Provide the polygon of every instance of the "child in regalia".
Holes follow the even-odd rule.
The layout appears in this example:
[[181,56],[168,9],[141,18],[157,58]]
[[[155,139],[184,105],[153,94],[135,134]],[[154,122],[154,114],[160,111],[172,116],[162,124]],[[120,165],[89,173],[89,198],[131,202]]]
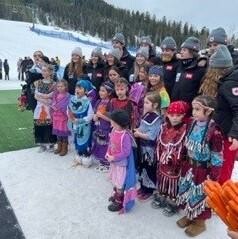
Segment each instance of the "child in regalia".
[[211,217],[211,210],[206,207],[206,196],[203,189],[203,183],[208,178],[215,181],[218,179],[223,160],[223,156],[222,152],[223,148],[223,137],[221,132],[216,123],[211,119],[215,108],[215,102],[211,97],[205,96],[198,96],[193,100],[192,105],[193,110],[192,113],[194,119],[187,134],[185,142],[185,146],[187,150],[187,155],[186,160],[182,166],[181,177],[179,185],[179,190],[177,198],[177,204],[185,206],[184,207],[185,216],[177,221],[177,225],[182,228],[186,228],[185,233],[189,236],[197,236],[206,230],[205,221]]

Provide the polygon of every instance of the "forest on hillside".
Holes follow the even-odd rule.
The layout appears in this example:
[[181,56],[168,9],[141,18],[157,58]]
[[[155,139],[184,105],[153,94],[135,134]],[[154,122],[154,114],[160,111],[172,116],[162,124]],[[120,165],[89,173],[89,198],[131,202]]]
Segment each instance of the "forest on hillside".
[[129,46],[137,46],[139,38],[144,35],[150,36],[154,44],[159,45],[165,36],[173,36],[179,45],[182,43],[185,38],[192,35],[200,38],[203,46],[205,47],[207,37],[209,33],[207,27],[200,30],[195,29],[191,24],[167,20],[165,16],[161,16],[161,19],[157,19],[154,15],[152,17],[149,12],[143,13],[136,11],[132,11],[116,8],[113,6],[108,4],[102,0],[9,0],[0,0],[0,18],[12,20],[34,22],[39,22],[46,25],[50,23],[66,29],[77,30],[87,33],[93,36],[97,36],[104,40],[108,40],[111,39],[115,32],[123,32],[126,37],[126,41]]

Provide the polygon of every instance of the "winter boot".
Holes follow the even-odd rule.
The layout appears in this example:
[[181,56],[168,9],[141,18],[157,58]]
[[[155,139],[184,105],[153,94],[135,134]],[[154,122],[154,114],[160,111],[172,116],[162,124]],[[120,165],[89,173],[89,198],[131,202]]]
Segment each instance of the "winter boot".
[[115,197],[115,201],[111,203],[108,207],[108,210],[112,212],[116,212],[120,211],[123,207],[123,200],[124,196],[123,192],[120,192],[116,191]]
[[54,154],[59,154],[61,152],[62,148],[62,141],[57,141],[57,148],[54,152]]
[[68,152],[68,142],[63,142],[62,144],[62,148],[59,154],[61,156],[65,156]]
[[172,199],[168,198],[166,200],[166,205],[162,212],[163,214],[164,215],[168,217],[170,217],[176,214],[177,212],[177,208],[176,201]]
[[116,191],[116,187],[113,187],[113,192],[111,197],[109,197],[108,201],[111,202],[115,202]]
[[183,217],[176,222],[177,225],[181,228],[185,228],[189,226],[191,223],[192,225],[192,220],[190,220],[185,216]]
[[205,220],[201,219],[194,219],[190,225],[186,228],[185,232],[188,236],[193,237],[200,235],[200,234],[206,230]]

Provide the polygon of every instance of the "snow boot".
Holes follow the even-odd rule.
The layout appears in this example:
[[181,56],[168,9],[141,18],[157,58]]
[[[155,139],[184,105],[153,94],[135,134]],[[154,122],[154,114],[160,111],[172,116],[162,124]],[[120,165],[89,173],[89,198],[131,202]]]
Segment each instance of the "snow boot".
[[61,156],[65,156],[68,152],[68,142],[62,142],[62,146],[61,150],[59,154]]
[[174,200],[167,198],[166,201],[166,205],[162,212],[163,214],[164,215],[168,217],[170,217],[176,214],[178,209],[177,210],[177,206],[175,200]]
[[108,207],[108,210],[112,212],[116,212],[120,211],[123,207],[123,202],[124,194],[125,193],[116,191],[115,196],[115,201],[111,203]]
[[116,191],[116,187],[113,187],[113,191],[112,196],[109,197],[108,201],[111,202],[115,202]]
[[193,237],[200,235],[200,234],[206,230],[205,220],[201,219],[194,219],[190,225],[186,228],[185,232],[188,236]]
[[185,228],[189,226],[191,223],[192,225],[192,220],[190,220],[185,216],[183,217],[176,222],[177,225],[181,228]]
[[62,141],[57,141],[57,148],[54,152],[54,154],[59,154],[61,152],[62,148]]

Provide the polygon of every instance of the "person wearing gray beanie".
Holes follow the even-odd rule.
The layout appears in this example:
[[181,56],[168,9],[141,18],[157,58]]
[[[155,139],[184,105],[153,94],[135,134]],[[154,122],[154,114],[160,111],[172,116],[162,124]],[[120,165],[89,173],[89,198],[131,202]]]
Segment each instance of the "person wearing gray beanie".
[[220,44],[227,45],[227,35],[225,31],[222,27],[218,27],[220,28],[213,29],[209,35],[208,38],[208,43],[215,43]]
[[130,54],[126,47],[126,44],[124,35],[121,33],[116,33],[112,39],[112,46],[113,48],[117,48],[121,51],[121,55],[120,59],[119,59],[123,66],[128,69],[129,72],[132,69],[135,58]]
[[211,56],[216,50],[219,45],[227,45],[227,35],[224,29],[220,27],[219,28],[213,29],[209,35],[208,38],[208,44],[209,48],[208,52],[208,56]]
[[82,49],[80,47],[76,47],[72,52],[71,55],[77,55],[81,57],[82,59],[83,54],[82,53]]
[[91,55],[92,56],[93,56],[97,57],[102,58],[103,53],[102,55],[102,49],[99,47],[97,47],[93,49]]
[[117,59],[119,62],[122,56],[122,51],[118,48],[112,48],[108,53],[108,55],[110,55]]
[[117,42],[122,43],[120,44],[125,45],[125,38],[123,34],[121,33],[116,33],[112,39],[112,44],[116,43]]
[[161,43],[161,48],[162,50],[161,55],[161,59],[163,64],[164,72],[164,84],[167,91],[170,97],[171,97],[172,92],[175,82],[177,72],[180,64],[176,56],[177,50],[176,52],[177,46],[177,45],[173,37],[167,36]]
[[151,46],[152,42],[150,37],[148,36],[142,36],[140,40],[140,46],[145,46],[143,47],[150,46]]
[[181,67],[177,73],[176,78],[171,97],[173,101],[182,100],[190,104],[193,100],[198,94],[200,83],[206,71],[206,66],[199,66],[199,55],[198,53],[200,49],[200,40],[197,38],[192,36],[187,38],[181,45],[180,57]]
[[85,70],[91,81],[96,90],[99,91],[101,85],[104,79],[105,75],[105,69],[104,71],[105,65],[102,56],[102,50],[100,47],[96,47],[92,52],[90,61],[86,64],[85,69]]
[[169,37],[165,37],[165,38],[161,43],[161,49],[168,49],[175,50],[177,49],[177,45],[173,37],[167,36]]
[[136,55],[136,57],[140,55],[141,56],[142,56],[147,60],[149,57],[149,51],[147,47],[141,47],[137,50]]
[[193,36],[192,36],[190,37],[189,37],[182,43],[181,48],[186,48],[196,52],[199,52],[200,50],[201,45],[200,44],[200,40],[197,38]]
[[228,49],[225,45],[219,45],[214,54],[212,55],[211,56],[209,60],[209,67],[214,68],[229,68],[233,66],[233,63],[231,55]]

